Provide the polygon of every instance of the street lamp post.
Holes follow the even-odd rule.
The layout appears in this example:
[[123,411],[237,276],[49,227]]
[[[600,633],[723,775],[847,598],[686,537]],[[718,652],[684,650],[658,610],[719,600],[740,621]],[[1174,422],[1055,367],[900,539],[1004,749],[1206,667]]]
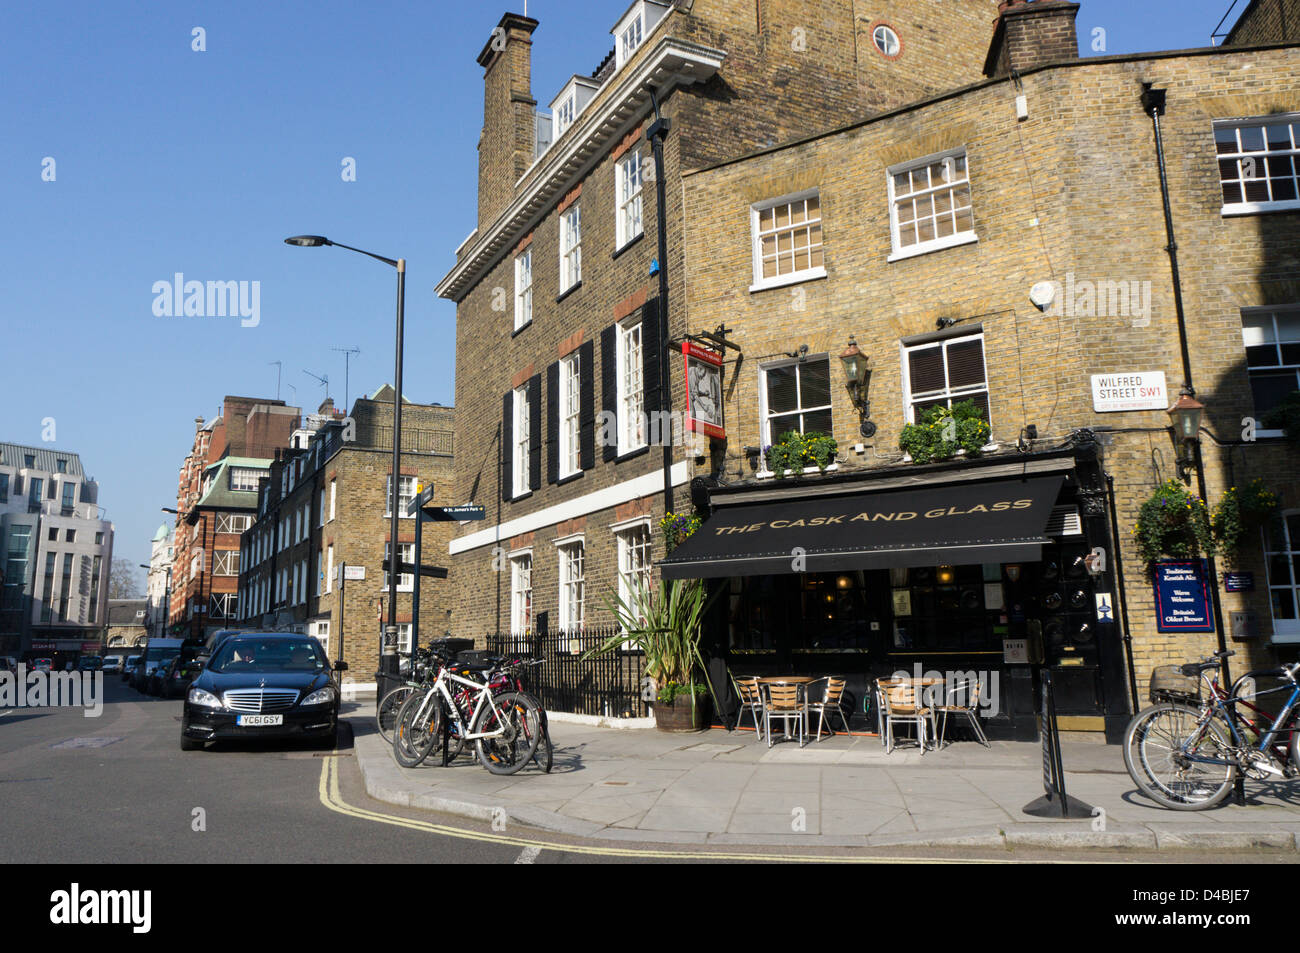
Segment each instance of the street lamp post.
[[381,645],[380,672],[395,678],[398,672],[397,657],[397,595],[399,559],[399,490],[401,474],[401,408],[404,335],[404,295],[406,264],[405,259],[395,260],[327,239],[322,236],[302,235],[284,239],[287,244],[303,247],[335,246],[359,253],[393,266],[397,272],[397,299],[395,345],[393,453],[390,504],[391,513],[389,555],[388,620],[384,639]]

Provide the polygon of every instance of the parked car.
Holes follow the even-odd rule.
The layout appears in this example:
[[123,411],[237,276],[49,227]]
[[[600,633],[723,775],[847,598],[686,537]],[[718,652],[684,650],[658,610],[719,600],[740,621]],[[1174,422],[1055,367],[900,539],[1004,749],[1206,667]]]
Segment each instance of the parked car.
[[189,685],[201,672],[204,666],[203,662],[196,658],[187,658],[183,655],[176,657],[159,677],[159,690],[155,693],[164,698],[182,697],[187,692]]
[[37,671],[50,672],[52,668],[52,659],[48,658],[36,658],[31,661],[30,670]]
[[124,660],[122,656],[118,655],[109,655],[104,657],[101,669],[105,674],[120,674],[123,666]]
[[141,665],[132,680],[133,687],[142,692],[156,694],[156,684],[151,688],[151,679],[160,665],[167,665],[180,654],[185,641],[181,639],[159,638],[150,638],[145,645]]
[[189,687],[184,704],[181,725],[181,750],[196,750],[208,741],[225,738],[272,737],[313,738],[332,748],[337,740],[339,694],[331,673],[348,669],[344,661],[332,670],[324,649],[314,638],[305,635],[268,633],[241,633],[225,639]]
[[94,672],[101,669],[103,662],[102,657],[94,655],[82,655],[77,662],[77,670]]
[[142,659],[141,655],[129,655],[122,669],[122,680],[129,683],[133,676]]

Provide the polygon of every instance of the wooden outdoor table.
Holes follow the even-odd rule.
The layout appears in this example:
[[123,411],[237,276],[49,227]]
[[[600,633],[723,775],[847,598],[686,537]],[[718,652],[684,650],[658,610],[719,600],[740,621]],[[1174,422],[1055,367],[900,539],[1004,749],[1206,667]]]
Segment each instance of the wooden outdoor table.
[[760,677],[757,679],[760,683],[771,684],[805,684],[820,680],[823,677],[801,676],[770,676],[768,677]]

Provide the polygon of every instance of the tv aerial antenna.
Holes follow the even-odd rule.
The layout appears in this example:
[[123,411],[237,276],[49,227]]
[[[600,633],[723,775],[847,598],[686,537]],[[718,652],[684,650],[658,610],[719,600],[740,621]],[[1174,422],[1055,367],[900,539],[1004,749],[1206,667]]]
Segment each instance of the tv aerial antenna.
[[350,393],[349,386],[350,358],[354,355],[360,353],[360,348],[356,346],[348,347],[332,347],[331,350],[344,353],[345,357],[345,403],[343,408],[343,412],[346,416],[349,412]]
[[314,379],[324,387],[325,391],[325,397],[328,401],[329,395],[329,381],[328,376],[323,376],[317,375],[303,368],[303,373]]

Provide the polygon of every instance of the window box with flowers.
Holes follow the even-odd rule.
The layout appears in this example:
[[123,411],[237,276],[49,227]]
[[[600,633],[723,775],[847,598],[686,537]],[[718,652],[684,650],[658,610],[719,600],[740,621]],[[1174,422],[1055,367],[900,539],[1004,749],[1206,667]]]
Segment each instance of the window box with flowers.
[[961,454],[971,457],[978,457],[990,443],[991,427],[985,418],[983,409],[972,400],[955,402],[952,406],[936,405],[922,411],[918,422],[905,425],[900,433],[899,448],[908,454],[914,463],[921,464],[944,461]]
[[803,433],[791,430],[781,435],[777,442],[763,450],[765,464],[768,471],[778,479],[783,479],[789,470],[797,474],[811,472],[814,468],[822,474],[834,465],[838,448],[837,441],[829,435],[814,431]]
[[1180,481],[1172,479],[1160,485],[1141,506],[1134,534],[1139,554],[1148,566],[1165,557],[1184,559],[1215,553],[1217,547],[1206,506],[1199,498],[1188,491]]

